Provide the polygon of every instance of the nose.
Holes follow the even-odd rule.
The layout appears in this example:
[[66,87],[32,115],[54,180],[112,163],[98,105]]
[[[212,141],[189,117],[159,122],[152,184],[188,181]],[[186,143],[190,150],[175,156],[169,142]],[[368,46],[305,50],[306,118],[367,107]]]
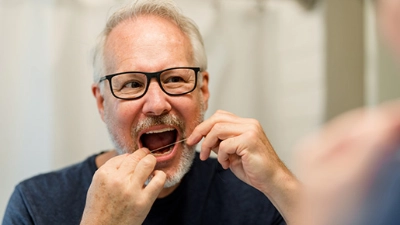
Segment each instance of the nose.
[[152,116],[156,116],[164,114],[170,111],[172,107],[168,101],[168,95],[165,93],[163,91],[156,80],[152,80],[149,85],[147,92],[143,97],[144,98],[143,113],[146,115]]

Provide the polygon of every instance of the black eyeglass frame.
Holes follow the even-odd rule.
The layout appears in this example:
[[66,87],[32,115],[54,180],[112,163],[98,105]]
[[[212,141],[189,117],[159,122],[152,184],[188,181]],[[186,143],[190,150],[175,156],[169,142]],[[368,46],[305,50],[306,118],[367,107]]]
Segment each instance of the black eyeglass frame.
[[[152,78],[156,78],[157,81],[160,87],[163,91],[165,93],[170,96],[179,96],[187,94],[195,90],[197,85],[197,80],[198,80],[197,76],[200,71],[200,67],[171,67],[173,68],[168,68],[160,71],[154,72],[131,71],[127,71],[108,75],[104,76],[100,79],[98,83],[100,83],[105,80],[109,80],[109,84],[110,90],[114,97],[119,99],[126,100],[134,100],[138,99],[142,97],[146,94]],[[136,97],[132,98],[126,98],[120,97],[116,95],[115,94],[112,87],[112,77],[124,74],[128,74],[130,73],[137,73],[144,74],[147,78],[147,83],[144,93]],[[194,85],[192,89],[186,92],[177,94],[172,94],[167,92],[163,87],[160,80],[160,76],[163,72],[171,70],[175,70],[173,69],[190,69],[194,71],[195,73],[195,81]]]

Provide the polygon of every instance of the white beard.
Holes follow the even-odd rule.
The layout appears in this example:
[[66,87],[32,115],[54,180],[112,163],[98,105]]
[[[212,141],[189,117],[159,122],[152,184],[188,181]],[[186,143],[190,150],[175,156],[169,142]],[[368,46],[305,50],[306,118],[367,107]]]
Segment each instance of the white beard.
[[[163,188],[166,188],[174,186],[180,182],[185,174],[189,171],[195,157],[195,153],[196,145],[188,147],[185,143],[182,143],[183,146],[182,151],[182,155],[176,170],[173,174],[167,174],[166,182]],[[147,127],[152,126],[156,124],[167,124],[172,125],[178,128],[183,135],[182,138],[186,138],[185,130],[185,126],[181,121],[181,120],[172,115],[167,114],[157,119],[150,117],[144,120],[139,122],[136,126],[131,128],[131,136],[132,140],[138,140],[137,135],[139,132]],[[105,110],[104,116],[112,143],[113,143],[118,154],[122,154],[129,153],[133,152],[140,147],[135,143],[127,143],[122,140],[128,139],[123,137],[121,139],[121,134],[117,134],[113,132],[112,128],[116,126],[114,123],[112,118],[109,118],[108,114]],[[201,105],[200,113],[196,119],[199,125],[204,119],[204,104]],[[146,182],[146,186],[150,181],[152,177],[151,175]],[[199,103],[204,103],[201,99]]]
[[[172,187],[176,185],[181,181],[185,174],[189,171],[194,159],[195,155],[195,146],[191,146],[190,149],[185,143],[183,146],[183,153],[179,164],[175,173],[167,177],[165,184],[164,183],[164,188],[167,188]],[[150,182],[153,177],[153,175],[152,175],[146,180],[145,184],[146,186]]]

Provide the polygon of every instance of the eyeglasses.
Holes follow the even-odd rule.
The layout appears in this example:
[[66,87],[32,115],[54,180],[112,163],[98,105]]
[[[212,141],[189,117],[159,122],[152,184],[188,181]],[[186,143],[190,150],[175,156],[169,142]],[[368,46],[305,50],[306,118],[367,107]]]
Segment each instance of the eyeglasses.
[[131,71],[118,73],[104,76],[98,81],[100,83],[105,80],[109,80],[110,89],[115,98],[130,100],[138,99],[144,96],[147,91],[152,78],[156,78],[157,81],[162,90],[167,94],[171,96],[177,96],[186,94],[192,92],[196,88],[197,80],[197,75],[200,70],[200,67],[176,67],[170,68],[161,71],[148,73],[148,72]]

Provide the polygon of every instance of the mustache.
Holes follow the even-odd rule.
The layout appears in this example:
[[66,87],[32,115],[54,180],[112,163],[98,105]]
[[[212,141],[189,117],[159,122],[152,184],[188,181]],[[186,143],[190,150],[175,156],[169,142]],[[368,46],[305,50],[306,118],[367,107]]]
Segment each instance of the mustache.
[[147,129],[153,126],[160,125],[167,125],[176,127],[184,134],[185,129],[185,125],[176,115],[167,114],[163,115],[150,117],[147,117],[142,120],[138,122],[137,126],[133,127],[132,132],[135,137],[138,133],[144,129]]

